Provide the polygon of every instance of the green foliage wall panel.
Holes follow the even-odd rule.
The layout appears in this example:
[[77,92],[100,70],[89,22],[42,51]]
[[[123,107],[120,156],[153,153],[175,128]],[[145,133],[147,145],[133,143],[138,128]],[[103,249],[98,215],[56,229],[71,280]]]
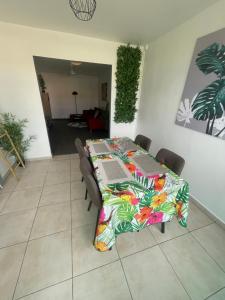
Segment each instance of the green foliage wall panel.
[[141,59],[142,55],[141,51],[139,47],[135,48],[128,45],[129,46],[120,46],[117,51],[117,60],[116,83],[116,91],[115,114],[114,119],[116,123],[130,123],[134,120],[136,109],[137,93],[139,85],[140,69]]

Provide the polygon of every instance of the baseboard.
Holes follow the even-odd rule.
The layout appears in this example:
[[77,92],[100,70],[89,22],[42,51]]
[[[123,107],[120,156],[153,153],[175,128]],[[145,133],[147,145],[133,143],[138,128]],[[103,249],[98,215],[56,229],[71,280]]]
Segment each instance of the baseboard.
[[212,219],[219,225],[224,229],[225,229],[225,223],[211,211],[202,204],[201,201],[194,196],[190,194],[190,197],[191,199],[197,207],[198,207],[207,215]]
[[53,157],[52,156],[49,156],[45,157],[40,157],[28,159],[25,159],[26,162],[31,162],[43,160],[52,160]]

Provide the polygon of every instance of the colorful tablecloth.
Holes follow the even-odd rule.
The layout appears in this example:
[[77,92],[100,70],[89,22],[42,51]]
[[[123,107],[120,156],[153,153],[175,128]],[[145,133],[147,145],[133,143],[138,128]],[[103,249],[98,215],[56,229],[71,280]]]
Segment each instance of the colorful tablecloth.
[[[180,225],[186,228],[187,224],[189,197],[189,184],[167,168],[165,173],[145,177],[143,174],[131,160],[131,157],[148,153],[141,148],[136,151],[123,152],[124,142],[129,138],[116,138],[104,140],[112,149],[112,153],[97,155],[93,154],[90,150],[91,143],[102,142],[103,140],[91,140],[87,141],[87,147],[89,150],[92,161],[96,171],[96,175],[102,195],[103,202],[103,206],[100,213],[99,218],[96,235],[95,244],[96,249],[100,251],[107,251],[114,245],[117,236],[122,233],[129,232],[138,231],[152,224],[170,221],[175,214]],[[98,167],[98,160],[109,160],[119,158],[130,172],[133,176],[133,180],[111,184],[104,184],[101,172]],[[154,159],[150,154],[147,155]]]

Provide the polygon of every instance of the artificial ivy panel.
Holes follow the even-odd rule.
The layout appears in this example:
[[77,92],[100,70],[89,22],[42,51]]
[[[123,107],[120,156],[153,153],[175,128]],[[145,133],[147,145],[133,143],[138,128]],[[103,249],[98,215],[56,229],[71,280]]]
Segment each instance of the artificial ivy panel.
[[114,121],[117,123],[130,123],[134,120],[136,109],[137,93],[139,85],[140,69],[142,53],[139,47],[134,48],[129,45],[125,46],[120,46],[117,51],[117,60],[116,83],[116,93],[115,112]]

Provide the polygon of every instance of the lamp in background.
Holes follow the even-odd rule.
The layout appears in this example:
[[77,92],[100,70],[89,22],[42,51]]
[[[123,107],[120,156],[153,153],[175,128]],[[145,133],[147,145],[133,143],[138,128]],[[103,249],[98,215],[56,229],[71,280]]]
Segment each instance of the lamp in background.
[[75,15],[78,19],[83,21],[87,21],[91,20],[94,14],[96,7],[96,1],[94,0],[69,0],[69,3],[71,8]]
[[76,98],[78,94],[78,92],[77,91],[73,91],[72,94],[75,98],[75,103],[76,115],[77,113],[77,98]]

